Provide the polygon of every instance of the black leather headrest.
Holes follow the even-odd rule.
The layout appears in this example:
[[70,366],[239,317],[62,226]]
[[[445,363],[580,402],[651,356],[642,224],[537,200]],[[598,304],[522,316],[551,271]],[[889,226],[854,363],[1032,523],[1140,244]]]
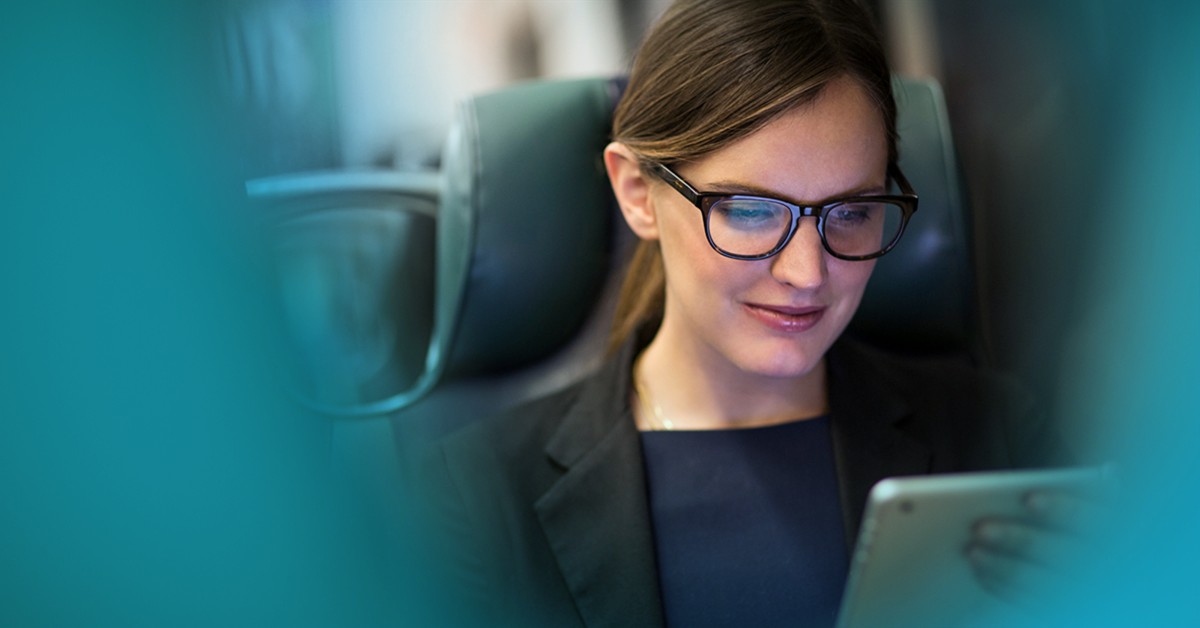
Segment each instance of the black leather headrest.
[[919,195],[919,207],[898,247],[879,260],[858,312],[849,331],[883,347],[913,353],[931,353],[955,351],[978,352],[979,337],[972,253],[972,226],[965,202],[943,94],[936,81],[898,78],[893,83],[897,102],[900,166]]
[[614,101],[610,81],[601,79],[527,83],[465,101],[456,114],[443,157],[443,184],[438,211],[438,324],[445,333],[434,337],[450,348],[447,370],[450,375],[481,374],[520,366],[544,357],[561,347],[578,329],[593,307],[609,268],[612,195],[600,158],[608,139]]

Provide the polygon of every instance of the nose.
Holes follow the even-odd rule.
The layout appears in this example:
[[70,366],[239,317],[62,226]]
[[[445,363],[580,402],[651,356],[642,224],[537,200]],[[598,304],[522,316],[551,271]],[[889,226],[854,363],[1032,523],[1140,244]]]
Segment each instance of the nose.
[[827,269],[826,265],[827,255],[816,227],[816,221],[809,218],[802,218],[792,238],[784,248],[771,259],[771,273],[776,280],[802,290],[815,290],[823,284],[827,277]]

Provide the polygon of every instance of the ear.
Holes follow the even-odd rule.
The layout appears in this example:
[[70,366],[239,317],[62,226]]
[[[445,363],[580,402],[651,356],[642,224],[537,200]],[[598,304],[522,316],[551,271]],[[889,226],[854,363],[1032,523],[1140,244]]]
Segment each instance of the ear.
[[627,224],[638,237],[645,240],[653,240],[658,239],[657,221],[650,193],[651,183],[641,169],[636,155],[626,146],[618,142],[612,142],[604,149],[604,162],[614,193]]

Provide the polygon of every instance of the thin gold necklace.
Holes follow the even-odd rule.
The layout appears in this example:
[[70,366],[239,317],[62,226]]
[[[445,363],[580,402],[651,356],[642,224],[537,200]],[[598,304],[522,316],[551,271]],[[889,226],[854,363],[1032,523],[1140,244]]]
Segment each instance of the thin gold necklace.
[[665,418],[660,405],[654,402],[646,391],[642,377],[641,358],[639,357],[633,368],[633,381],[635,390],[642,408],[644,419],[649,423],[648,428],[653,431],[670,431],[674,429],[673,422],[669,419]]

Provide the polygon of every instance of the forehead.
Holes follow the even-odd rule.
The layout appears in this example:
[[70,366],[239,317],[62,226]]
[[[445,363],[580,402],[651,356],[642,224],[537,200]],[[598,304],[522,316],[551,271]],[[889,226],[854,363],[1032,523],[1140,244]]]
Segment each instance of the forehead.
[[681,174],[701,190],[768,192],[802,202],[813,202],[839,195],[882,187],[885,183],[887,164],[887,136],[880,110],[857,83],[846,77],[829,83],[817,99],[785,113],[758,131],[698,160],[681,167]]

